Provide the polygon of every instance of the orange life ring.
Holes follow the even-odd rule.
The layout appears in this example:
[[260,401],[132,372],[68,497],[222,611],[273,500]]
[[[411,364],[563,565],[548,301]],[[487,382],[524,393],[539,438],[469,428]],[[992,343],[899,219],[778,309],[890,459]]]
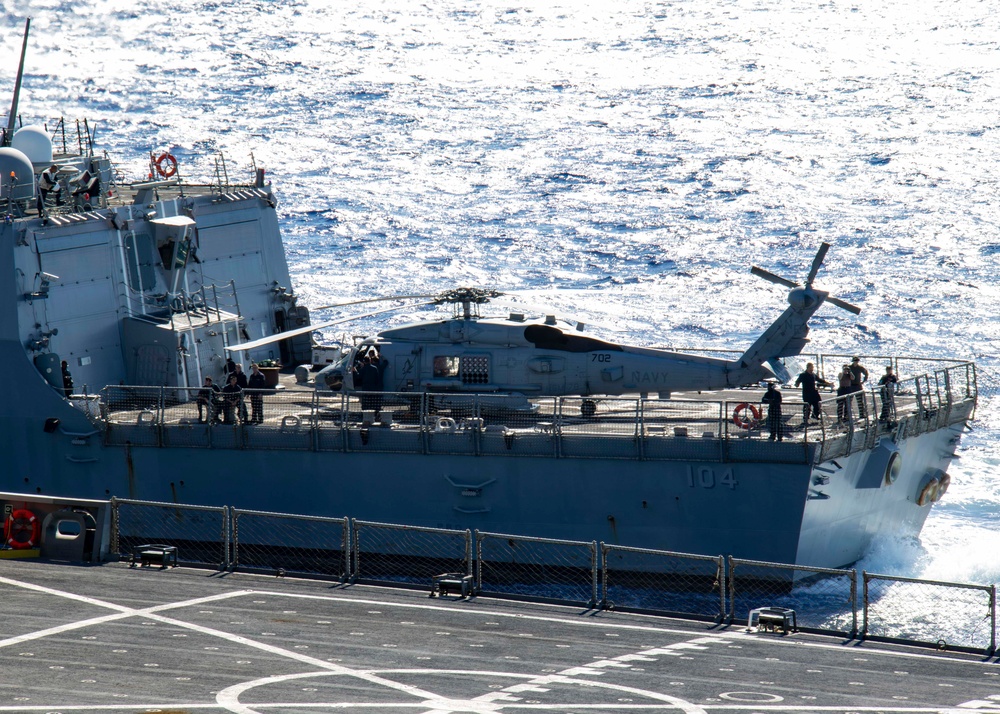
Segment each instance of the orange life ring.
[[[178,162],[176,158],[171,154],[164,152],[154,162],[155,168],[158,174],[164,178],[169,178],[173,176],[177,173]],[[163,166],[164,162],[169,164],[166,169]]]
[[928,505],[939,498],[940,490],[940,482],[937,478],[933,478],[922,489],[917,499],[917,505],[921,506]]
[[[4,525],[4,533],[6,544],[13,549],[27,549],[34,548],[40,537],[41,523],[31,511],[26,509],[18,509],[11,513]],[[30,533],[25,540],[21,539],[25,533]]]
[[[738,427],[744,429],[750,429],[756,427],[761,420],[762,412],[756,405],[744,402],[737,405],[734,410],[732,418],[733,423]],[[748,419],[745,414],[748,409],[753,419]]]

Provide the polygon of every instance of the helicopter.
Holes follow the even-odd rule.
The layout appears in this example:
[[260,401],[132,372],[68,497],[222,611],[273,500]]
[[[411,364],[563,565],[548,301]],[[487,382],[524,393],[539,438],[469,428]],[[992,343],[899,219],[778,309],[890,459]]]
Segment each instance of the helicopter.
[[[432,298],[428,304],[453,306],[452,318],[414,323],[383,331],[352,346],[341,345],[332,363],[317,373],[314,383],[319,390],[350,393],[362,390],[358,374],[367,356],[381,372],[382,392],[433,392],[436,400],[461,400],[460,394],[493,394],[500,400],[496,406],[517,411],[534,409],[528,397],[565,396],[611,396],[636,393],[657,393],[663,398],[676,391],[705,391],[743,386],[774,377],[787,384],[790,375],[779,359],[799,354],[807,343],[808,321],[825,301],[857,315],[861,309],[812,286],[830,245],[824,242],[819,248],[803,284],[788,280],[753,265],[751,274],[789,288],[787,308],[749,348],[734,361],[656,348],[625,345],[582,334],[583,324],[572,327],[550,315],[532,319],[516,312],[504,317],[482,317],[480,307],[503,294],[497,291],[478,288],[460,288],[432,296],[416,295],[361,300],[328,308],[381,300]],[[351,320],[344,318],[286,332],[228,348],[232,351],[248,351],[275,341]],[[585,416],[594,414],[595,402],[585,398],[581,409]]]

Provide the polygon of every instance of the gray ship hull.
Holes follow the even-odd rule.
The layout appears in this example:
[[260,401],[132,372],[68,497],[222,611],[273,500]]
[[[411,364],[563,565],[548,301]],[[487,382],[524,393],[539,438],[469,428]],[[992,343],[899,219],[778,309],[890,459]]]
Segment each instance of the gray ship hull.
[[[273,448],[225,448],[224,436],[246,445],[249,431],[258,443],[310,443],[314,437],[307,428],[290,435],[287,427],[180,426],[171,441],[193,440],[210,431],[217,442],[210,448],[135,445],[153,428],[139,425],[112,425],[109,432],[98,428],[79,411],[57,397],[28,417],[4,417],[2,432],[12,468],[0,486],[2,490],[70,497],[121,498],[234,507],[300,514],[338,516],[439,528],[460,528],[581,541],[595,540],[630,546],[826,567],[842,567],[860,558],[876,535],[917,535],[931,508],[917,503],[928,469],[945,470],[961,426],[926,431],[893,443],[902,465],[892,484],[887,483],[878,446],[813,464],[802,458],[804,447],[814,456],[819,448],[798,443],[758,444],[764,462],[705,459],[653,459],[460,454],[470,439],[465,433],[435,434],[437,448],[448,453],[391,453],[363,451],[359,430],[347,434],[358,451]],[[61,418],[56,431],[45,432],[46,419]],[[369,435],[369,445],[377,449],[378,428]],[[536,447],[551,439],[540,433]]]

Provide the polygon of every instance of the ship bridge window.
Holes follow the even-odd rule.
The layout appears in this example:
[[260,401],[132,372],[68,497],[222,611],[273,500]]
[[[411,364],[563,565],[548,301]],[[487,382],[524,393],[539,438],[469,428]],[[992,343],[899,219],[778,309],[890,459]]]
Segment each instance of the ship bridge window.
[[433,376],[436,378],[453,378],[459,376],[460,362],[460,358],[456,356],[435,356],[433,363]]
[[478,356],[463,356],[461,360],[461,380],[463,384],[487,384],[489,381],[489,356],[483,355]]

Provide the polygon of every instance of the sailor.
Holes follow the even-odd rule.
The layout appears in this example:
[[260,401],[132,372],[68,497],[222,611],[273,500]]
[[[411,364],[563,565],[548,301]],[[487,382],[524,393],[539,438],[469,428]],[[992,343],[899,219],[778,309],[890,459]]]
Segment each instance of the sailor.
[[218,423],[218,408],[220,405],[220,399],[218,395],[221,393],[221,388],[215,384],[210,376],[204,377],[204,386],[199,391],[196,399],[199,418],[199,423]]
[[48,193],[55,193],[55,206],[62,206],[62,188],[58,178],[58,165],[54,164],[42,172],[39,177],[38,184],[39,191],[38,208],[40,214],[44,209],[44,205],[47,199]]
[[235,412],[242,406],[242,390],[237,382],[237,378],[235,373],[229,375],[228,383],[222,390],[223,398],[224,420],[225,424],[234,424],[236,416]]
[[850,366],[851,365],[845,364],[838,378],[837,422],[842,423],[851,419],[850,398],[850,394],[854,392],[853,385],[853,377]]
[[767,419],[767,424],[770,435],[768,440],[775,441],[773,440],[782,441],[783,438],[781,418],[782,414],[781,406],[782,400],[782,395],[775,382],[769,382],[767,386],[767,390],[761,399],[761,404],[766,404],[768,408]]
[[252,390],[249,396],[251,411],[251,415],[250,422],[257,424],[263,423],[264,419],[263,414],[263,391],[266,387],[266,378],[256,363],[252,363],[251,368],[251,373],[248,379],[248,388]]
[[805,371],[799,374],[794,384],[802,387],[803,413],[803,422],[807,424],[811,410],[813,419],[820,419],[821,397],[816,385],[831,386],[830,383],[815,374],[814,363],[808,362]]
[[888,422],[891,415],[895,414],[894,396],[897,388],[898,378],[894,373],[894,369],[891,365],[887,365],[885,369],[885,373],[879,380],[882,407],[879,419],[880,422]]
[[233,360],[231,355],[227,357],[225,365],[223,369],[225,381],[227,384],[230,375],[236,373],[236,364]]
[[363,410],[376,412],[376,419],[381,408],[382,400],[381,392],[382,388],[382,377],[378,367],[370,355],[366,355],[358,375],[360,383],[359,390],[366,393],[361,396]]
[[67,361],[63,360],[61,363],[61,368],[63,387],[64,394],[68,398],[71,396],[73,388],[73,381],[69,370]]
[[[249,386],[247,375],[243,371],[242,364],[236,363],[234,366],[234,370],[233,374],[236,376],[237,384],[241,390],[246,390]],[[249,419],[248,418],[247,407],[241,392],[241,397],[239,405],[240,417],[242,423],[247,423]]]
[[864,382],[869,378],[869,372],[860,362],[860,357],[854,355],[850,368],[852,379],[852,391],[856,393],[856,397],[860,419],[865,419],[867,415],[864,390]]

